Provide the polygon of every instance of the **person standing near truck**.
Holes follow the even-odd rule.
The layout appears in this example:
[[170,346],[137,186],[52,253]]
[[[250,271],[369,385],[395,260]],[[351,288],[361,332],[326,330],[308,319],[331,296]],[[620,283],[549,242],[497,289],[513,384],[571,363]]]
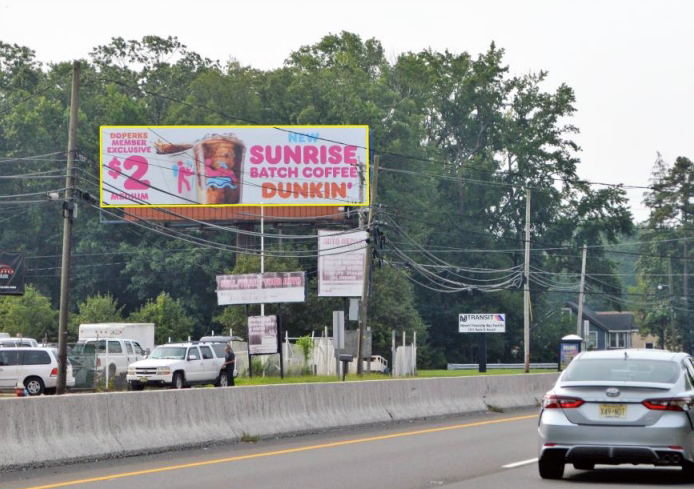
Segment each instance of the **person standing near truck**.
[[228,386],[234,386],[234,377],[235,359],[235,355],[230,345],[227,344],[225,348],[225,361],[224,365],[226,369],[227,378]]

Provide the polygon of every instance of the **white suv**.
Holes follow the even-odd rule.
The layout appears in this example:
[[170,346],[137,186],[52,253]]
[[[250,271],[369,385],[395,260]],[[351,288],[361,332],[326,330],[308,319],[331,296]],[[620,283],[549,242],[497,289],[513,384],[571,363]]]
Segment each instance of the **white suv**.
[[227,371],[223,368],[224,358],[216,355],[211,345],[194,343],[175,343],[157,346],[148,358],[129,365],[126,378],[131,390],[142,390],[145,385],[167,385],[172,388],[179,389],[194,384],[213,384],[217,386],[227,386]]
[[[58,366],[57,352],[54,348],[36,347],[0,347],[0,391],[13,391],[19,382],[24,385],[29,395],[34,396],[50,392],[54,392],[57,384]],[[75,384],[71,364],[67,364],[66,386],[72,388]]]

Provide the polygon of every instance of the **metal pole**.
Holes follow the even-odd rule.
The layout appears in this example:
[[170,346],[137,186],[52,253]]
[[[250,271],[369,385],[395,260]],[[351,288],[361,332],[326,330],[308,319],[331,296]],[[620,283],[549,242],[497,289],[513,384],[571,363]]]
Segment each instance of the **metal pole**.
[[58,370],[56,394],[64,394],[66,390],[67,360],[67,330],[69,299],[69,288],[73,218],[74,214],[73,189],[75,185],[74,170],[74,164],[76,149],[80,63],[76,61],[73,64],[73,72],[71,92],[71,105],[68,140],[66,189],[65,194],[65,200],[63,204],[63,215],[64,219],[60,290],[59,336],[58,341]]
[[393,377],[395,376],[395,372],[396,350],[396,333],[394,329],[392,332],[391,354],[391,376]]
[[417,375],[417,367],[416,369],[417,361],[417,351],[416,353],[417,345],[417,338],[416,331],[414,331],[413,334],[412,350],[413,368],[413,375]]
[[481,373],[485,373],[487,370],[487,350],[486,337],[486,333],[481,333],[481,336],[479,340],[479,359],[478,371]]
[[[284,377],[284,361],[283,348],[281,344],[282,343],[280,339],[282,334],[282,321],[281,302],[278,305],[278,315],[277,319],[278,327],[278,341],[280,348],[279,347],[280,363],[280,375],[283,380]],[[288,341],[288,333],[286,336],[286,341],[287,349],[289,348]]]
[[362,361],[363,343],[364,332],[366,327],[368,307],[368,295],[370,278],[372,255],[373,245],[372,228],[378,178],[379,155],[374,156],[374,168],[373,183],[371,187],[371,194],[367,227],[369,233],[369,237],[366,249],[366,253],[364,267],[364,281],[363,285],[358,338],[358,350],[357,373],[360,376],[363,372],[363,365]]
[[585,276],[587,249],[585,242],[583,246],[582,262],[580,284],[580,289],[579,293],[577,327],[577,335],[581,337],[586,340],[583,334],[583,308],[584,298]]
[[[264,260],[264,207],[261,202],[261,275],[265,273]],[[261,304],[261,316],[265,316],[265,307],[264,309],[265,304]]]
[[530,358],[530,300],[529,277],[530,255],[530,216],[531,194],[531,190],[526,187],[526,208],[525,231],[525,246],[524,269],[524,372],[529,374]]
[[250,332],[248,326],[249,310],[249,306],[247,303],[245,306],[245,310],[247,330],[247,348],[248,364],[248,368],[249,378],[252,378],[252,356],[250,351],[251,347],[250,342]]

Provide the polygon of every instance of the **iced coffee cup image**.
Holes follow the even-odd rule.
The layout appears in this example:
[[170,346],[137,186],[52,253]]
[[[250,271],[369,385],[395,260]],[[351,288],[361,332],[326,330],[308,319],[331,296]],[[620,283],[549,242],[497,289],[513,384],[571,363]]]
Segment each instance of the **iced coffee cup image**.
[[233,134],[222,135],[214,134],[206,136],[195,143],[196,170],[198,175],[198,192],[199,202],[206,205],[225,204],[237,204],[241,202],[242,189],[241,184],[245,151],[245,144]]

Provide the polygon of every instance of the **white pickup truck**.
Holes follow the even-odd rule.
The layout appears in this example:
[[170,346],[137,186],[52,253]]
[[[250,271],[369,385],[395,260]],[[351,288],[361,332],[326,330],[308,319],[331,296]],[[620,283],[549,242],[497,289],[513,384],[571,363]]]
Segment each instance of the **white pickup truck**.
[[211,344],[195,343],[173,343],[157,346],[146,359],[133,363],[128,366],[126,379],[131,390],[142,390],[147,385],[169,386],[174,389],[178,389],[195,384],[212,384],[223,387],[228,385],[226,370],[223,366],[224,357],[218,357]]

